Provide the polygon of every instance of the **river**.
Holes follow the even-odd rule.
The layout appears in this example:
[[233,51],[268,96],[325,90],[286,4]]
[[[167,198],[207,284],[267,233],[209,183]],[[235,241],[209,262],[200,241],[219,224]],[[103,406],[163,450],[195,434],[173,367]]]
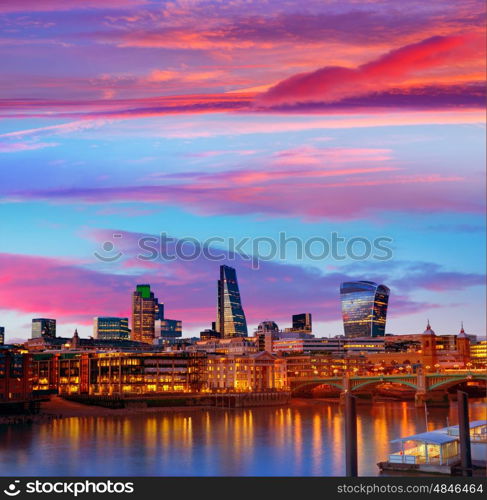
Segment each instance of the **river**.
[[[295,400],[288,406],[230,410],[191,410],[174,413],[164,413],[111,417],[74,417],[33,424],[0,426],[0,468],[2,476],[247,476],[338,476],[344,474],[344,449],[343,410],[338,404],[317,400]],[[358,430],[359,474],[373,476],[380,474],[375,463],[385,459],[392,446],[389,441],[395,438],[425,431],[425,414],[423,408],[415,408],[412,402],[384,402],[358,405]],[[428,408],[429,430],[446,426],[448,416],[450,424],[457,423],[456,404],[448,408]],[[471,404],[470,415],[471,420],[486,418],[486,404],[477,400]]]

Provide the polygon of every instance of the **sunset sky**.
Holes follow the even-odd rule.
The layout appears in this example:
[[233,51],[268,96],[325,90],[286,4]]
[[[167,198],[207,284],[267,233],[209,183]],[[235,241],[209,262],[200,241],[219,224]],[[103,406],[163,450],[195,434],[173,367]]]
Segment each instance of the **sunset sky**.
[[[467,333],[485,336],[485,5],[482,0],[432,1],[319,0],[297,1],[14,0],[0,1],[0,324],[6,328],[7,341],[30,337],[31,317],[56,317],[59,335],[70,335],[77,326],[81,336],[92,335],[92,316],[130,316],[131,293],[137,283],[150,283],[170,318],[182,319],[185,336],[195,335],[215,320],[218,261],[143,261],[136,259],[138,238],[165,233],[174,238],[277,238],[281,231],[294,238],[331,238],[333,231],[343,237],[392,238],[393,258],[387,262],[299,258],[290,251],[285,260],[263,261],[256,271],[243,259],[224,261],[237,268],[243,304],[251,331],[261,320],[274,320],[283,328],[289,326],[292,313],[312,312],[316,336],[343,334],[338,294],[340,282],[351,279],[375,280],[391,287],[387,333],[419,333],[429,318],[436,333],[457,333],[463,319]],[[108,240],[123,254],[115,263],[100,262],[93,254]],[[227,256],[228,247],[216,250]]]

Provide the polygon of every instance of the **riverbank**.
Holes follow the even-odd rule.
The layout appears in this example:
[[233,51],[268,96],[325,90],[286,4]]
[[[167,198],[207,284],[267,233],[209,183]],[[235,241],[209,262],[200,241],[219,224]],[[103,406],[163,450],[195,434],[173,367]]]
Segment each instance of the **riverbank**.
[[0,425],[11,425],[22,424],[43,423],[58,419],[77,417],[123,417],[141,414],[163,413],[190,412],[192,413],[205,411],[216,408],[209,406],[168,406],[164,407],[126,408],[114,409],[84,404],[73,401],[69,401],[54,395],[50,400],[42,403],[39,414],[7,415],[0,416]]
[[40,411],[36,414],[10,415],[0,416],[0,424],[15,424],[40,423],[60,418],[81,417],[123,417],[137,415],[184,412],[193,414],[210,410],[233,409],[247,407],[272,406],[280,406],[287,405],[289,398],[280,399],[279,395],[259,394],[246,395],[242,394],[226,394],[215,397],[208,396],[208,402],[200,398],[196,401],[189,401],[179,398],[177,401],[181,404],[174,404],[176,400],[164,399],[156,400],[133,400],[123,401],[123,407],[112,407],[104,405],[94,404],[87,398],[86,402],[63,398],[53,394],[49,400],[41,403]]
[[43,403],[41,407],[41,414],[46,415],[54,415],[59,418],[74,417],[108,417],[127,416],[139,414],[156,413],[191,412],[205,411],[213,408],[208,406],[178,406],[148,407],[144,408],[140,407],[114,409],[103,407],[84,404],[78,402],[66,400],[58,396],[52,396],[50,401]]

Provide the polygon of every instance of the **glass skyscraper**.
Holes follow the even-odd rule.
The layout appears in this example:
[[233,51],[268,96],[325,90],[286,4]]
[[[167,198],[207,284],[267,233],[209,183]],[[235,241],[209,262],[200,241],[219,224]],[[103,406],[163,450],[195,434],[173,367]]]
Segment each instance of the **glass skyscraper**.
[[132,297],[132,331],[131,336],[132,340],[152,344],[155,337],[155,322],[163,312],[162,304],[159,304],[158,299],[155,297],[148,284],[137,285]]
[[112,340],[128,340],[130,335],[130,330],[128,326],[128,318],[114,317],[95,317],[93,330],[95,339]]
[[388,302],[390,291],[388,287],[368,281],[358,281],[354,282],[345,282],[341,284],[340,291],[345,337],[377,337],[385,335],[385,328]]
[[56,337],[56,319],[40,318],[32,319],[32,338],[39,338],[44,336],[53,338]]
[[242,306],[235,268],[223,265],[220,268],[220,278],[218,281],[218,295],[217,318],[216,326],[221,338],[244,337],[248,337],[247,325],[245,315]]

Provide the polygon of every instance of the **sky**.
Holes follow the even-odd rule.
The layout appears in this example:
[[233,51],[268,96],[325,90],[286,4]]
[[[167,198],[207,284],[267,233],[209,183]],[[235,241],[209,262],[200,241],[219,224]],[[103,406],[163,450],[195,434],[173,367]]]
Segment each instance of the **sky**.
[[[485,336],[485,3],[477,0],[410,0],[406,8],[395,0],[281,0],[171,0],[3,0],[0,4],[0,318],[8,341],[29,338],[32,317],[57,318],[59,335],[71,336],[76,327],[82,337],[91,336],[93,316],[130,316],[131,294],[137,283],[149,283],[170,317],[183,320],[184,336],[194,336],[215,321],[218,268],[222,263],[236,267],[250,333],[263,320],[275,320],[281,328],[290,326],[292,313],[312,312],[316,336],[343,334],[339,297],[342,280],[370,280],[388,285],[391,291],[386,331],[397,334],[422,332],[428,318],[437,334],[457,333],[463,320],[467,333]],[[282,251],[270,252],[277,241]]]

